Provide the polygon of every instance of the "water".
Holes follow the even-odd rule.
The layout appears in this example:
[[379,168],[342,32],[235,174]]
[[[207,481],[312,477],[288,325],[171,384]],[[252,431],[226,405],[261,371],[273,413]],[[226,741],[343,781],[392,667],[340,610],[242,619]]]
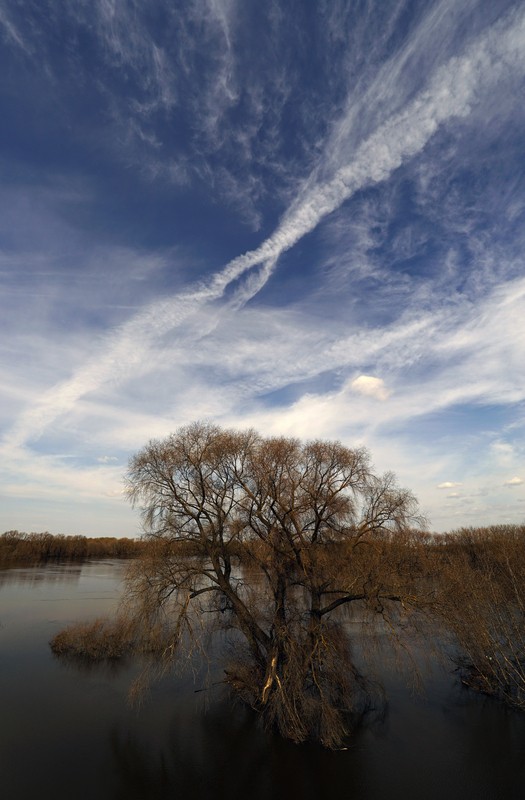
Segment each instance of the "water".
[[385,666],[382,670],[390,701],[388,715],[356,733],[348,750],[332,753],[310,745],[299,747],[262,732],[255,716],[231,704],[218,688],[196,694],[192,675],[167,678],[155,686],[141,709],[130,708],[126,692],[139,667],[135,662],[112,668],[79,669],[56,660],[47,645],[50,638],[68,622],[104,615],[116,607],[124,564],[105,561],[76,565],[50,566],[0,571],[0,791],[6,800],[71,800],[223,799],[302,798],[309,800],[338,797],[347,800],[435,800],[521,800],[525,795],[525,715],[507,711],[495,702],[459,688],[449,670],[439,667],[425,670],[425,695],[414,695],[397,674]]

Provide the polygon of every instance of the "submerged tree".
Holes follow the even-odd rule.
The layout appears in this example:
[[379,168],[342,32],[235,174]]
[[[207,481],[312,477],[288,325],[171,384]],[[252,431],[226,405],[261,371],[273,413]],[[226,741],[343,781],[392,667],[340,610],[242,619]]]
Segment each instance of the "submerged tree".
[[[370,614],[391,627],[397,613],[419,605],[415,586],[421,584],[418,541],[413,529],[422,523],[413,494],[397,487],[392,473],[379,477],[372,472],[366,450],[346,448],[337,442],[314,441],[304,444],[293,438],[263,438],[253,431],[224,430],[211,424],[195,423],[160,441],[153,441],[132,459],[127,477],[130,500],[141,508],[149,545],[127,575],[126,613],[117,636],[99,623],[93,635],[103,637],[120,653],[127,635],[135,648],[156,652],[155,664],[171,665],[188,643],[203,645],[205,630],[226,630],[231,647],[224,679],[248,705],[262,713],[266,723],[294,741],[317,740],[329,747],[340,746],[347,732],[349,720],[365,707],[369,685],[356,666],[348,634],[349,618],[363,623]],[[56,637],[55,652],[66,652],[91,639],[84,627]]]
[[151,630],[163,630],[157,641],[165,659],[173,658],[183,638],[198,639],[201,621],[232,632],[235,646],[225,673],[228,684],[282,734],[294,740],[316,739],[328,746],[338,746],[346,735],[349,715],[359,709],[367,684],[353,663],[343,610],[353,608],[363,620],[367,610],[391,620],[393,605],[407,609],[416,604],[414,543],[409,532],[422,523],[413,494],[397,487],[393,474],[378,477],[372,473],[366,450],[346,448],[337,442],[314,441],[304,444],[293,438],[263,438],[253,431],[241,432],[196,422],[161,441],[153,441],[132,459],[127,478],[131,502],[141,507],[148,539],[157,542],[136,564],[128,579],[130,619],[151,637]]

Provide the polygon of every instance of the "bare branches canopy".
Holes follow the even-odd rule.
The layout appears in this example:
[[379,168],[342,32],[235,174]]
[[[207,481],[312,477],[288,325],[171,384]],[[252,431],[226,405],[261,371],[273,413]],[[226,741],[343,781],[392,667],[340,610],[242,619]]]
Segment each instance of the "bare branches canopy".
[[[236,643],[235,654],[226,670],[227,681],[251,706],[263,712],[267,722],[295,741],[311,738],[336,747],[345,735],[348,717],[362,702],[366,682],[352,663],[341,612],[357,606],[384,614],[392,604],[408,607],[416,601],[407,543],[413,529],[422,523],[413,494],[397,486],[394,475],[375,476],[365,449],[350,449],[337,442],[314,441],[306,444],[291,438],[263,438],[254,431],[225,430],[210,424],[195,423],[160,441],[152,441],[132,459],[127,477],[129,497],[141,508],[147,536],[158,544],[139,562],[129,578],[128,595],[135,615],[149,631],[162,618],[170,643],[163,643],[163,653],[173,654],[186,634],[194,641],[203,619],[230,631]],[[394,539],[404,546],[396,561]],[[388,544],[389,560],[383,557]]]

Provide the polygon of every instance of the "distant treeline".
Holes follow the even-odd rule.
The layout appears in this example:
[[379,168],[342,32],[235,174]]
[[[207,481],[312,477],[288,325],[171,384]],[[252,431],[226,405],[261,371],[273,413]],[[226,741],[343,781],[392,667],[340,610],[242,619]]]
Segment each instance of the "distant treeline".
[[143,540],[127,538],[107,537],[88,537],[80,535],[54,535],[48,532],[38,533],[25,533],[14,530],[3,533],[0,537],[0,564],[47,562],[55,560],[78,561],[93,558],[126,558],[135,557],[143,553],[147,545]]

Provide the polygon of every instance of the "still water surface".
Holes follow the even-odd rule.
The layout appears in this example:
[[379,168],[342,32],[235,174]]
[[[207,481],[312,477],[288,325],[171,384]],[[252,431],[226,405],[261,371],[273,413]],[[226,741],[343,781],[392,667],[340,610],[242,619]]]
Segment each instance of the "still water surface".
[[252,715],[230,705],[218,689],[196,694],[193,676],[171,677],[156,685],[140,710],[130,708],[125,694],[139,666],[132,663],[112,668],[79,669],[57,661],[48,647],[49,639],[67,623],[110,613],[116,607],[124,563],[102,561],[76,565],[47,566],[0,571],[0,795],[7,800],[139,800],[212,798],[219,800],[286,798],[364,800],[516,800],[525,799],[525,717],[501,708],[497,703],[461,689],[447,668],[426,669],[424,695],[414,695],[395,672],[382,669],[390,701],[387,716],[357,733],[346,751],[331,753],[312,746],[295,746],[264,733]]

